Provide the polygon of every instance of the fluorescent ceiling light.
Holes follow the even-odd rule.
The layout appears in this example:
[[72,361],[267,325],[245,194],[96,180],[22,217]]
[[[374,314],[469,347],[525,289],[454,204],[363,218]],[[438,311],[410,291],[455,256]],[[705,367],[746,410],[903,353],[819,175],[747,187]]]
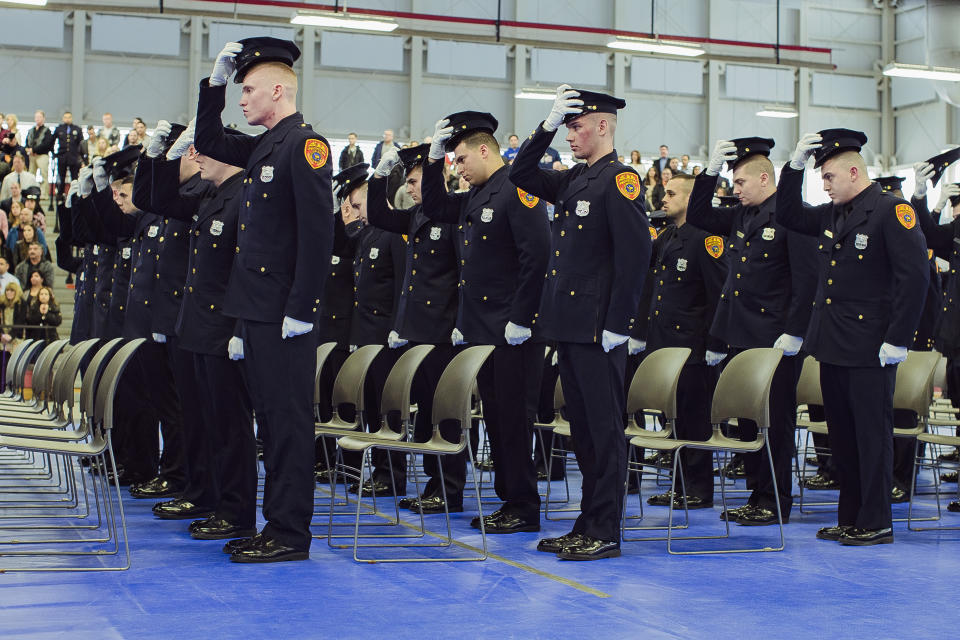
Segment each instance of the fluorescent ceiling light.
[[385,32],[394,31],[399,26],[396,22],[390,21],[349,16],[345,14],[321,13],[297,13],[290,20],[291,24],[358,30]]
[[788,119],[797,117],[798,115],[797,111],[791,108],[765,107],[755,113],[760,117]]
[[934,67],[923,65],[919,65],[896,63],[890,63],[883,69],[883,75],[895,77],[915,78],[958,82],[956,81],[960,81],[960,69],[941,67]]
[[36,6],[47,6],[47,0],[2,0],[1,4],[14,4]]
[[672,55],[691,57],[701,56],[706,52],[703,49],[677,42],[670,42],[648,39],[616,39],[607,44],[608,48],[640,52],[658,53]]
[[520,99],[545,100],[554,100],[556,96],[556,91],[551,91],[525,88],[515,93],[515,98]]

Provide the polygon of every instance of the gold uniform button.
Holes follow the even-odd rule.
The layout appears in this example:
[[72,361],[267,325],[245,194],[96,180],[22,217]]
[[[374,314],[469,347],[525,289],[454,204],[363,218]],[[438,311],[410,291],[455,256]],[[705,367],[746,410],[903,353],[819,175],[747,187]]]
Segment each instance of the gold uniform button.
[[556,276],[557,272],[555,269],[551,271],[551,274],[555,276]]
[[561,237],[565,236],[565,230],[561,230],[561,234],[560,232]]
[[741,278],[741,274],[739,273],[737,273],[736,276],[737,279],[740,279]]
[[487,296],[483,296],[483,301],[487,301],[488,299],[488,297]]
[[241,224],[241,230],[245,230],[245,224]]
[[840,243],[836,243],[834,246],[834,249],[838,249],[837,250],[841,248],[841,244]]
[[215,309],[215,306],[214,305],[210,305],[210,309],[213,310]]
[[833,280],[832,279],[828,279],[827,282],[828,285],[832,285],[833,284]]
[[836,266],[836,261],[831,259],[830,266]]
[[315,308],[314,306],[312,309],[313,312],[316,312],[317,310],[316,306]]
[[555,256],[559,256],[560,254],[559,250],[555,251]]
[[571,296],[574,296],[575,295],[575,291],[571,290],[570,293]]
[[265,272],[265,267],[261,266],[260,269],[261,272]]
[[859,314],[858,317],[859,320],[863,320],[863,315],[861,314]]
[[831,298],[826,298],[825,302],[829,305],[833,303],[832,302]]
[[235,248],[235,253],[239,253],[240,252],[240,248],[238,247]]
[[193,288],[191,285],[188,289],[188,291],[192,293],[193,292]]
[[734,293],[735,296],[739,296],[739,291],[737,290],[735,290]]
[[425,302],[427,303],[425,304],[430,305],[431,303],[431,301],[429,300]]
[[741,256],[741,262],[744,262],[745,263],[747,259],[744,255],[742,258]]

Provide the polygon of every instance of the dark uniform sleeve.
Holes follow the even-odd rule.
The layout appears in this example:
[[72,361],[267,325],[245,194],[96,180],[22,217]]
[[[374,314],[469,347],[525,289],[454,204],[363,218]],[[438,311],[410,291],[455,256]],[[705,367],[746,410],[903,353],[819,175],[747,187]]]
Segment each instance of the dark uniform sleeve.
[[293,170],[293,202],[296,222],[297,240],[293,283],[284,310],[284,315],[297,320],[315,322],[326,279],[316,276],[326,270],[332,253],[333,237],[333,226],[332,161],[313,169],[304,153],[310,140],[318,140],[329,149],[329,143],[315,134],[303,140],[289,144],[290,164]]
[[151,212],[150,203],[152,191],[153,167],[155,159],[149,157],[144,153],[140,155],[135,171],[132,195],[132,199],[134,206],[142,211]]
[[539,168],[539,161],[549,146],[556,132],[548,132],[543,129],[541,123],[533,133],[521,146],[510,168],[509,179],[516,186],[551,203],[555,203],[566,184],[568,179],[566,172]]
[[180,188],[180,160],[156,160],[153,164],[151,185],[150,210],[159,212],[174,219],[190,223],[197,212],[202,202],[209,194],[209,189],[190,194],[182,194]]
[[802,199],[802,186],[804,171],[793,169],[788,163],[782,168],[776,198],[776,218],[777,222],[791,231],[810,236],[817,237],[821,232],[820,217],[823,207],[833,206],[829,204],[818,206],[806,206]]
[[[875,213],[883,215],[883,234],[893,279],[892,285],[891,314],[884,341],[893,346],[908,347],[912,344],[927,293],[930,273],[926,243],[922,231],[915,223],[908,228],[908,223],[903,223],[894,210],[879,210]],[[898,199],[896,207],[910,207],[906,202]]]
[[411,216],[409,210],[390,210],[387,201],[387,179],[374,176],[369,182],[367,205],[368,222],[375,227],[397,234],[403,234],[409,231]]
[[249,158],[257,144],[259,137],[240,135],[226,135],[223,130],[221,115],[225,105],[226,86],[210,86],[208,77],[201,81],[200,86],[194,145],[200,153],[230,165],[241,167],[246,167]]
[[399,233],[393,233],[391,236],[391,259],[394,277],[394,283],[392,317],[393,320],[392,327],[396,328],[396,323],[398,316],[399,305],[406,271],[406,244]]
[[613,250],[613,261],[614,269],[611,293],[603,329],[619,335],[628,336],[639,308],[643,285],[642,275],[649,267],[652,245],[649,230],[649,223],[644,211],[640,191],[635,191],[633,201],[622,194],[616,183],[616,174],[611,174],[611,180],[606,189],[605,206]]
[[108,188],[92,194],[90,212],[88,218],[97,243],[113,247],[117,247],[118,234],[113,232],[113,225],[107,226],[106,219],[114,220],[124,215],[113,199],[112,190]]
[[689,201],[687,212],[687,223],[710,233],[726,236],[730,234],[736,208],[732,207],[723,208],[713,207],[712,203],[716,186],[717,176],[711,176],[703,172],[695,178]]
[[654,286],[654,270],[657,258],[661,251],[667,237],[662,234],[652,241],[649,267],[644,276],[644,280],[635,323],[630,335],[634,339],[646,341],[649,328],[649,318]]
[[917,215],[919,225],[924,236],[928,247],[933,250],[938,257],[949,260],[953,247],[954,230],[952,222],[941,226],[934,218],[928,208],[926,197],[912,197],[911,203]]
[[549,261],[551,239],[544,201],[529,209],[521,203],[519,194],[513,193],[517,200],[509,210],[509,224],[518,252],[519,267],[517,288],[512,302],[509,321],[524,328],[531,328],[539,308],[547,268]]
[[432,162],[428,161],[423,164],[422,195],[422,203],[424,214],[433,221],[454,224],[458,223],[462,204],[466,197],[465,193],[447,193],[444,183],[443,172],[443,160]]
[[816,239],[790,231],[787,237],[787,243],[791,280],[791,295],[785,333],[792,336],[803,338],[808,326],[817,286],[818,262]]
[[[704,244],[702,253],[699,253],[699,260],[706,299],[706,325],[702,330],[707,334],[706,345],[706,350],[722,353],[727,352],[727,344],[721,339],[709,334],[710,326],[715,316],[720,297],[728,273],[728,256],[726,252],[716,258],[708,251]],[[722,246],[726,246],[725,237],[721,236],[724,243]]]

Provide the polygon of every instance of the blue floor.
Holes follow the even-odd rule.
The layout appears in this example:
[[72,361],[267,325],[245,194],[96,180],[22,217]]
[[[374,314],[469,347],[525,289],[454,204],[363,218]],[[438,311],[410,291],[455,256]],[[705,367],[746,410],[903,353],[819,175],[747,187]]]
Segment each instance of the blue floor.
[[[157,521],[150,513],[152,502],[124,498],[134,565],[129,571],[109,573],[0,574],[0,639],[88,638],[736,638],[949,638],[957,635],[956,599],[960,562],[960,531],[914,533],[898,523],[895,544],[857,549],[815,539],[816,528],[835,522],[835,513],[792,514],[784,552],[714,556],[669,557],[664,542],[625,542],[621,558],[587,563],[565,562],[535,550],[538,538],[566,533],[570,522],[545,522],[542,532],[489,537],[490,559],[475,563],[357,564],[348,550],[329,549],[325,540],[315,540],[310,561],[269,565],[236,565],[220,552],[221,542],[192,540],[186,533],[186,521]],[[732,527],[733,542],[762,546],[775,543],[776,527]],[[723,532],[717,509],[691,512],[691,532],[710,534]],[[455,531],[467,545],[480,545],[479,533],[469,528],[470,513],[455,514]],[[54,561],[0,556],[0,566],[50,566]],[[666,509],[647,507],[645,524],[665,520]],[[428,528],[441,532],[442,516],[428,516]],[[944,513],[944,524],[960,525],[960,514]],[[644,497],[657,490],[651,479],[643,484]],[[695,541],[687,548],[706,548],[718,541]],[[929,511],[933,498],[922,498],[917,505]],[[0,503],[11,498],[0,480]],[[906,516],[906,505],[895,505],[895,517]],[[834,492],[815,492],[814,499],[836,496]],[[12,539],[11,532],[0,530],[0,541]],[[571,485],[579,485],[579,476],[571,474]],[[636,510],[636,497],[631,495],[630,510]]]

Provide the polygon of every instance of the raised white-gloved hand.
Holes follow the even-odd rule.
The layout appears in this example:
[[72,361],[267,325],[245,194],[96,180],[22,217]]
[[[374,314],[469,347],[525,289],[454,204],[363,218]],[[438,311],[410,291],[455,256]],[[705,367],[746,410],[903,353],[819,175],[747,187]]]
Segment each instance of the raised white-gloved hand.
[[389,176],[393,169],[400,161],[397,149],[391,144],[387,149],[383,151],[381,158],[375,170],[375,177],[381,177],[381,178]]
[[954,183],[949,183],[942,186],[940,190],[940,199],[934,209],[934,212],[940,213],[949,202],[951,197],[960,196],[960,186]]
[[244,358],[244,353],[243,342],[241,338],[235,336],[230,338],[227,346],[228,356],[230,360],[240,360]]
[[718,140],[715,144],[714,148],[705,170],[706,174],[712,176],[717,176],[720,172],[724,163],[736,159],[737,155],[736,153],[737,149],[734,142],[727,140]]
[[717,352],[709,350],[707,350],[705,354],[705,361],[708,366],[714,366],[720,363],[727,357],[726,353]]
[[453,346],[458,346],[466,343],[463,335],[456,327],[451,334],[451,342]]
[[790,162],[790,166],[794,169],[799,170],[803,170],[808,159],[813,155],[814,151],[822,146],[822,137],[816,133],[809,133],[803,135],[798,142]]
[[445,143],[452,135],[453,131],[453,127],[449,125],[449,120],[445,118],[438,121],[435,125],[435,131],[433,135],[428,156],[431,160],[439,160],[444,159],[446,154],[445,147]]
[[110,181],[105,169],[105,160],[101,157],[97,157],[93,163],[93,177],[97,192],[102,191],[109,187]]
[[209,84],[212,86],[225,86],[236,69],[235,55],[242,50],[243,46],[237,42],[228,42],[218,55],[209,78]]
[[358,346],[356,345],[349,345],[348,351],[350,352],[348,353],[354,353],[358,348]]
[[165,335],[164,334],[156,333],[152,333],[152,337],[155,343],[166,343],[167,340]]
[[802,338],[783,333],[775,342],[772,348],[781,349],[786,356],[793,356],[797,354],[802,346],[803,338]]
[[79,188],[81,197],[87,197],[92,193],[95,186],[95,182],[93,176],[93,169],[88,166],[81,168],[78,174]]
[[65,203],[64,202],[65,207],[70,208],[72,205],[72,200],[75,196],[79,195],[80,190],[79,181],[74,179],[71,183]]
[[618,334],[605,330],[602,332],[601,343],[604,351],[608,352],[622,344],[628,341],[628,336]]
[[556,88],[556,96],[550,113],[544,121],[542,126],[545,131],[551,132],[557,130],[565,117],[570,114],[581,114],[583,102],[579,97],[579,92],[572,89],[570,85],[566,84],[562,84]]
[[505,327],[505,338],[508,345],[515,346],[521,344],[532,336],[532,330],[509,321]]
[[628,355],[636,355],[646,350],[646,341],[632,338],[629,338],[628,343]]
[[159,120],[154,130],[154,133],[146,151],[147,158],[155,158],[162,152],[165,140],[171,131],[171,126],[169,122],[165,120]]
[[913,197],[918,198],[925,197],[927,190],[927,181],[933,177],[935,170],[932,164],[925,162],[919,162],[914,164],[915,178],[915,187]]
[[281,337],[284,339],[301,335],[308,333],[313,329],[313,323],[304,322],[294,319],[288,316],[283,317]]
[[401,347],[407,344],[409,342],[405,339],[400,338],[398,332],[392,331],[388,334],[388,338],[387,340],[389,348],[393,349]]
[[169,149],[166,156],[168,160],[174,160],[178,159],[187,152],[189,148],[194,142],[195,128],[195,118],[190,120],[186,128]]
[[878,354],[881,366],[884,366],[896,364],[905,360],[908,352],[906,347],[902,347],[891,345],[888,343],[884,342],[881,346]]

